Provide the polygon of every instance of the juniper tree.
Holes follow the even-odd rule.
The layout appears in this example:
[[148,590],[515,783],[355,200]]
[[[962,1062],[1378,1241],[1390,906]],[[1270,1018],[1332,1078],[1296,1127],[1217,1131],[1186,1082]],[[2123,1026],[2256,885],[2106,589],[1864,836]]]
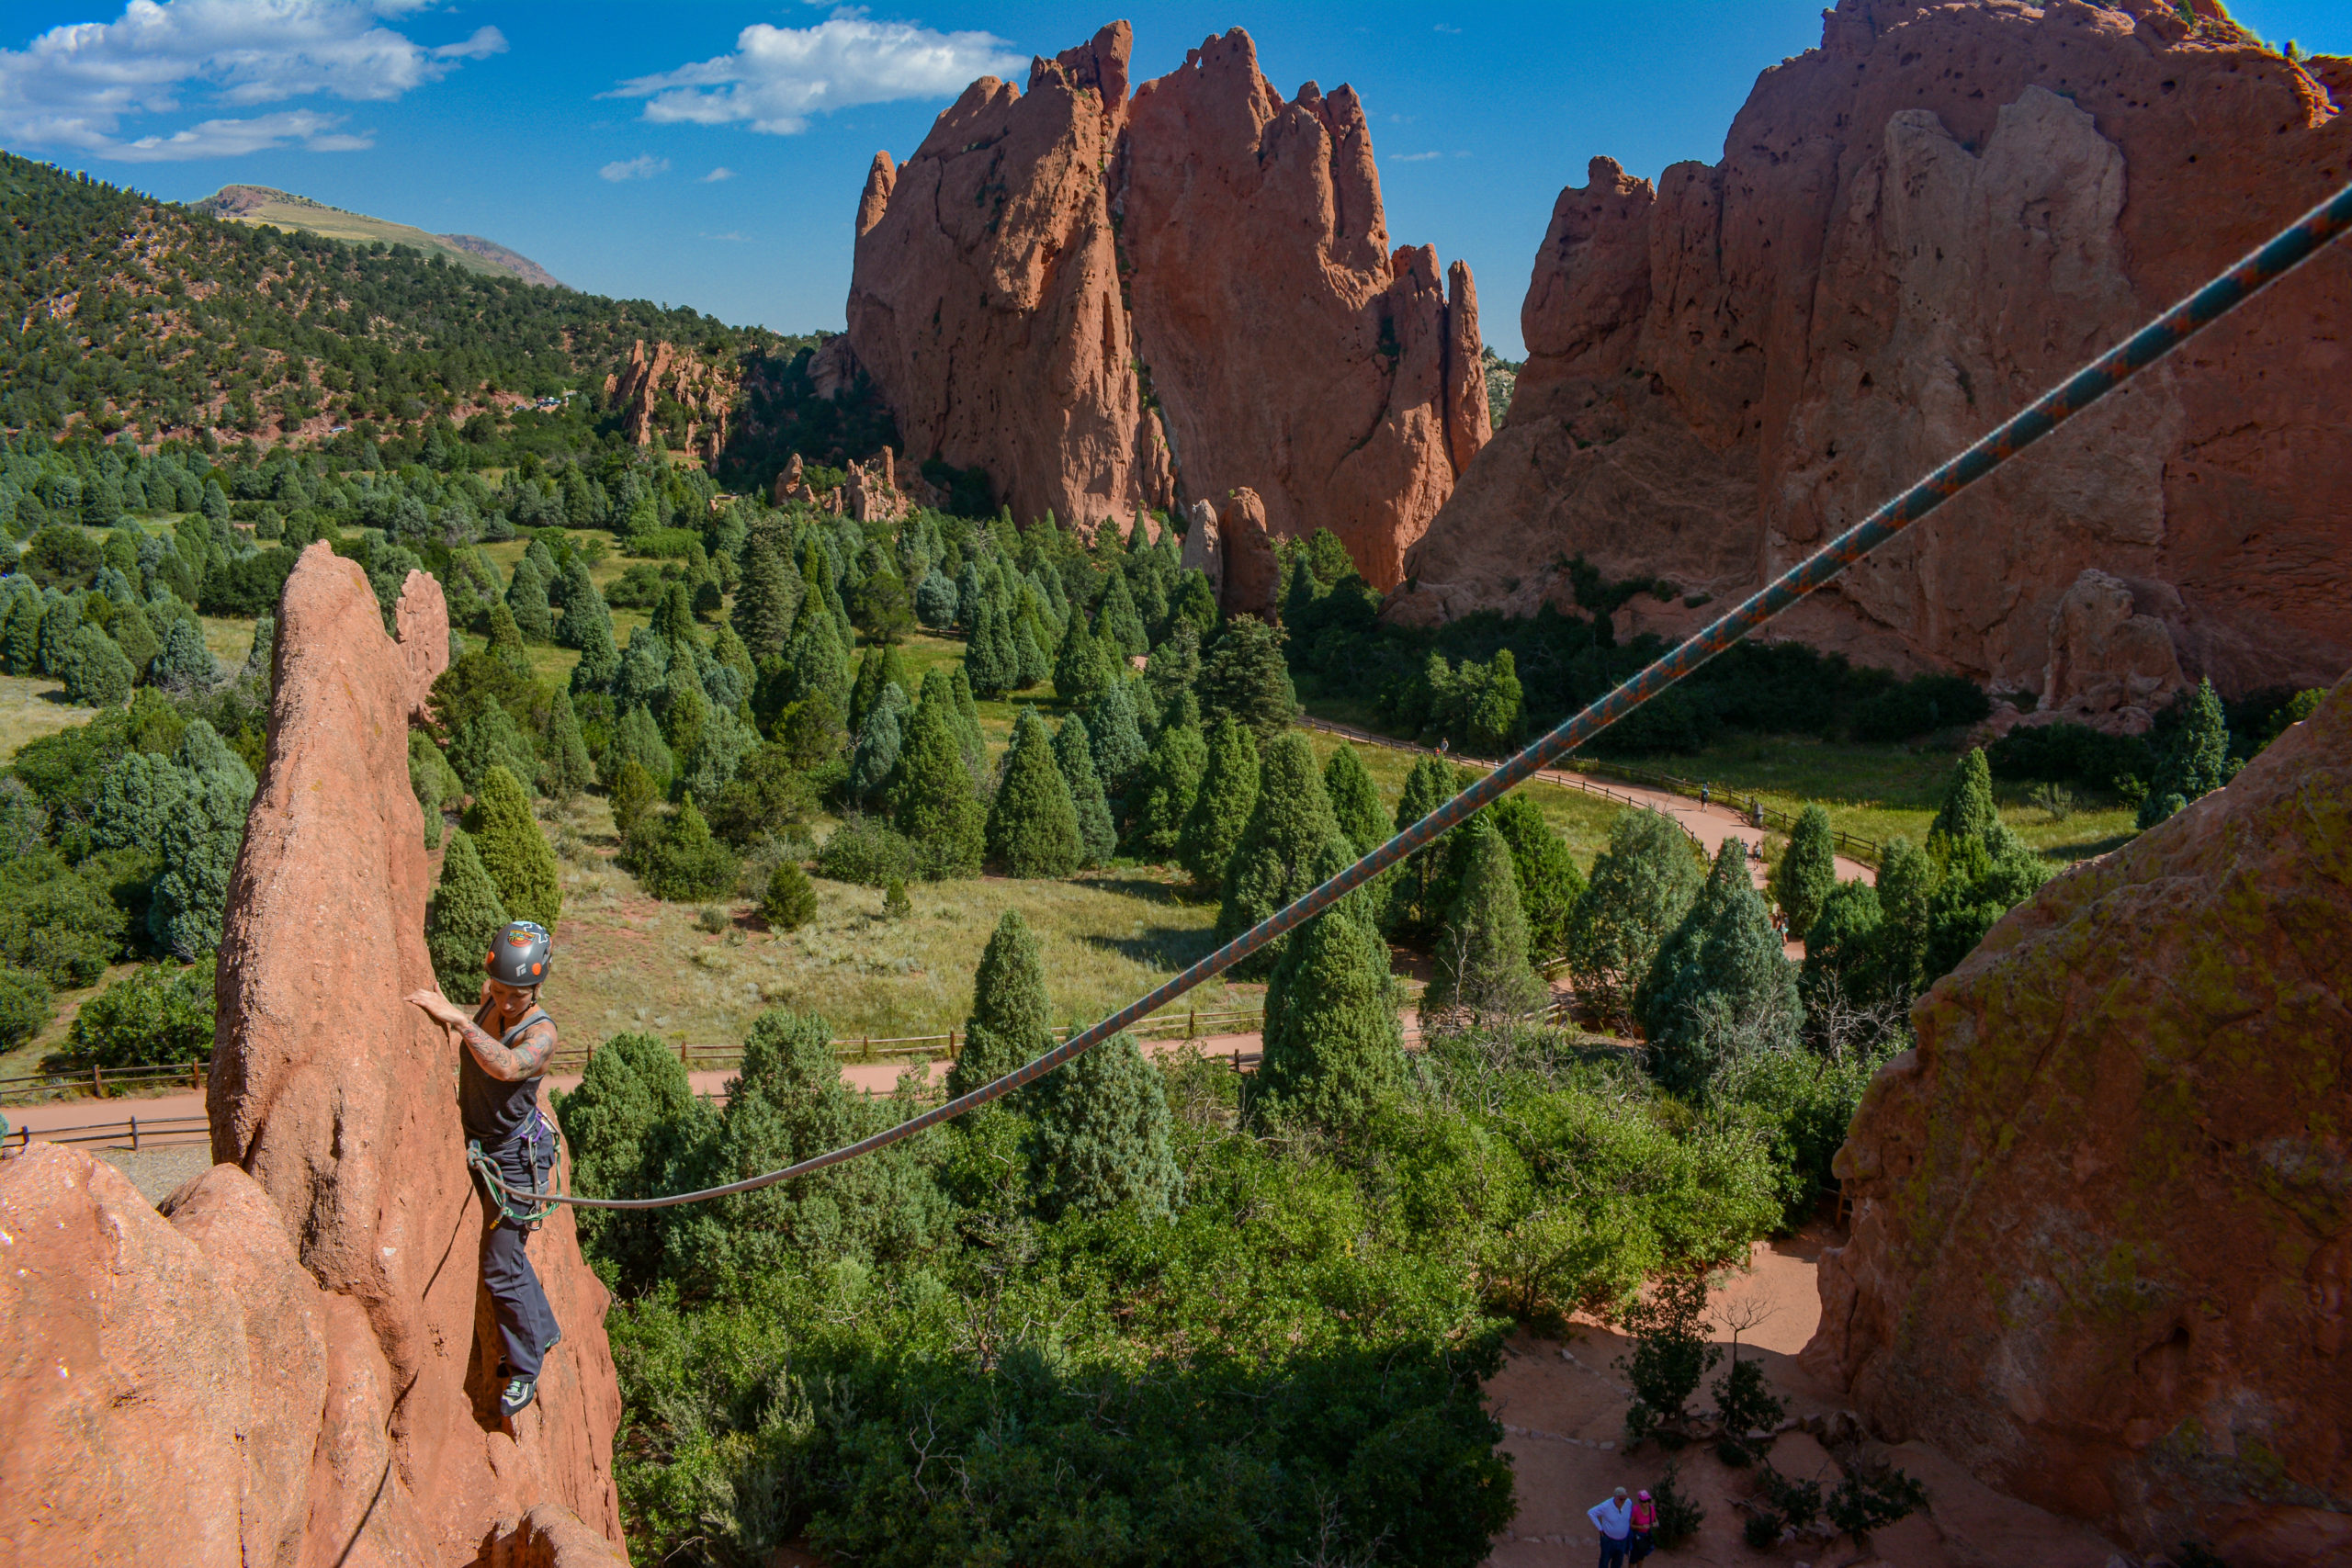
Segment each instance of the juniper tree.
[[1004,764],[1004,772],[987,820],[987,849],[989,861],[1016,877],[1061,877],[1073,872],[1085,855],[1070,792],[1054,756],[1051,737],[1034,707],[1024,707],[1016,720]]
[[1326,794],[1341,833],[1358,858],[1369,852],[1389,837],[1389,824],[1381,807],[1377,787],[1354,747],[1343,743],[1336,748],[1323,768],[1323,781]]
[[1083,705],[1114,678],[1116,672],[1081,616],[1074,614],[1065,633],[1054,665],[1053,679],[1057,696],[1070,705]]
[[966,1094],[1041,1055],[1054,1044],[1040,946],[1018,910],[1006,911],[987,944],[976,970],[972,1008],[965,1022],[965,1039],[946,1077],[946,1089],[951,1098]]
[[621,761],[610,788],[611,808],[616,829],[626,843],[664,792],[635,756],[626,756]]
[[147,672],[149,665],[162,650],[162,642],[134,596],[137,591],[125,584],[126,598],[119,603],[107,629],[134,672],[134,679]]
[[1882,917],[1874,943],[1874,960],[1885,994],[1906,1002],[1923,991],[1928,979],[1928,954],[1932,925],[1932,906],[1938,876],[1933,860],[1905,837],[1898,834],[1883,848],[1875,890]]
[[[853,732],[861,732],[881,697],[883,687],[891,681],[884,668],[884,649],[870,646],[858,662],[850,694],[846,720]],[[899,682],[903,694],[910,688],[902,671]]]
[[781,931],[797,929],[815,918],[818,908],[816,892],[805,870],[796,862],[786,861],[775,866],[770,874],[760,902],[760,914],[772,931]]
[[1055,760],[1070,792],[1081,849],[1081,864],[1101,865],[1110,859],[1117,848],[1117,833],[1099,775],[1095,771],[1091,739],[1083,720],[1074,715],[1066,718],[1056,731],[1053,745]]
[[1677,927],[1697,895],[1702,879],[1687,835],[1673,819],[1653,810],[1622,811],[1612,822],[1609,845],[1597,859],[1572,923],[1568,964],[1579,1000],[1606,1020],[1630,1020],[1634,995],[1668,934]]
[[469,835],[461,829],[450,832],[437,886],[425,913],[425,940],[429,956],[444,994],[461,1005],[469,1005],[479,997],[485,970],[485,958],[497,933],[511,918]]
[[962,667],[975,695],[994,699],[1015,688],[1019,677],[1017,652],[1001,629],[1001,612],[995,604],[984,597],[976,611],[977,618],[968,636]]
[[[1345,844],[1323,791],[1311,744],[1302,733],[1279,735],[1263,752],[1260,785],[1253,809],[1227,863],[1216,931],[1218,942],[1229,941],[1316,886],[1315,869],[1331,852],[1345,856]],[[1259,976],[1269,972],[1290,939],[1285,934],[1233,967],[1236,976]]]
[[1655,1040],[1689,999],[1682,993],[1715,918],[1739,887],[1752,886],[1746,842],[1729,835],[1723,841],[1696,896],[1659,945],[1633,998],[1633,1015],[1646,1035]]
[[1531,957],[1540,963],[1565,956],[1577,905],[1586,884],[1565,840],[1549,825],[1539,807],[1523,794],[1513,793],[1493,806],[1483,814],[1510,846],[1522,908],[1526,920]]
[[895,684],[885,687],[885,695],[867,716],[853,750],[846,787],[853,799],[862,803],[871,800],[880,792],[897,765],[903,747],[903,719],[912,706]]
[[684,798],[676,814],[660,827],[636,856],[639,879],[654,897],[667,901],[691,901],[723,897],[733,889],[739,878],[740,861],[730,849],[713,835],[690,794]]
[[493,601],[488,608],[486,630],[487,651],[495,657],[502,657],[518,668],[528,670],[527,656],[524,638],[512,612],[503,601]]
[[1122,660],[1144,656],[1149,649],[1144,626],[1124,573],[1114,570],[1096,608],[1093,630],[1097,638],[1113,648]]
[[1702,1100],[1721,1071],[1741,1057],[1758,1052],[1786,1052],[1797,1049],[1804,1020],[1794,965],[1788,961],[1760,894],[1744,877],[1716,910],[1683,989],[1679,1007],[1671,997],[1660,998],[1665,1028],[1650,1041],[1651,1069],[1669,1089]]
[[101,708],[119,707],[129,699],[137,673],[122,649],[96,624],[85,622],[73,631],[51,673],[61,680],[71,701],[84,705]]
[[1125,796],[1147,751],[1129,680],[1114,677],[1084,705],[1083,711],[1096,770],[1107,795]]
[[568,694],[558,689],[551,707],[544,756],[538,778],[545,795],[560,802],[569,801],[584,792],[594,780],[594,768],[589,758],[574,708]]
[[849,676],[846,646],[836,621],[820,594],[812,593],[804,598],[794,630],[784,650],[784,660],[792,675],[792,699],[803,701],[821,695],[838,714],[845,711],[849,697]]
[[206,646],[201,628],[190,620],[175,618],[164,635],[160,649],[148,670],[150,683],[202,693],[209,691],[220,679],[220,664]]
[[1252,733],[1228,715],[1218,717],[1206,737],[1204,763],[1199,784],[1178,835],[1177,858],[1199,888],[1221,887],[1228,863],[1256,806],[1261,767]]
[[586,609],[567,609],[561,627],[568,644],[579,649],[581,656],[570,677],[570,690],[579,694],[609,690],[620,671],[621,656],[614,639],[610,617],[600,598],[592,595],[583,602]]
[[1163,726],[1126,796],[1130,820],[1127,841],[1136,854],[1163,863],[1177,858],[1183,826],[1191,810],[1207,763],[1207,745],[1197,725]]
[[1909,1001],[1908,994],[1894,996],[1887,973],[1883,940],[1884,914],[1877,888],[1867,883],[1854,881],[1838,883],[1823,899],[1815,919],[1804,932],[1805,955],[1799,975],[1799,994],[1810,1015],[1818,1010],[1834,991],[1838,1000],[1852,1006],[1869,1007],[1885,1000]]
[[1818,918],[1826,898],[1837,884],[1833,831],[1826,811],[1815,803],[1804,807],[1770,878],[1770,890],[1787,922],[1787,933],[1801,940]]
[[1143,1055],[1132,1034],[1122,1032],[1064,1066],[1040,1083],[1034,1136],[1035,1189],[1042,1216],[1103,1213],[1131,1203],[1143,1219],[1165,1217],[1172,1209],[1182,1186],[1170,1143],[1171,1120],[1161,1075]]
[[1947,843],[1963,839],[1983,837],[1999,820],[1994,801],[1988,759],[1981,747],[1966,752],[1959,763],[1928,833],[1929,851],[1933,853],[1939,839]]
[[[1398,992],[1390,970],[1388,952],[1365,892],[1359,888],[1297,930],[1269,980],[1265,1001],[1261,1065],[1246,1087],[1248,1110],[1253,1118],[1293,1113],[1336,1133],[1361,1127],[1379,1100],[1402,1081],[1405,1068]],[[1325,876],[1341,868],[1344,857],[1335,851],[1315,868]]]
[[919,701],[942,704],[951,716],[961,752],[976,784],[987,777],[987,747],[972,692],[960,666],[947,671],[935,665],[923,677]]
[[898,769],[888,787],[894,828],[922,849],[928,873],[935,877],[957,877],[977,874],[984,856],[986,816],[962,753],[952,703],[927,698],[917,703],[901,750]]
[[1198,679],[1197,691],[1204,715],[1229,715],[1247,727],[1261,744],[1289,727],[1298,712],[1298,703],[1282,651],[1283,633],[1251,616],[1239,615],[1227,621]]
[[527,556],[516,562],[505,595],[505,603],[521,635],[527,642],[543,643],[552,640],[554,623],[546,581],[538,568]]
[[754,659],[780,653],[793,630],[804,587],[774,536],[764,533],[756,536],[746,547],[741,579],[736,591],[731,624]]
[[673,652],[665,640],[649,628],[640,626],[632,631],[609,686],[616,709],[659,705],[666,696]]
[[[933,1251],[950,1218],[944,1198],[913,1146],[901,1145],[802,1179],[694,1206],[670,1224],[664,1271],[701,1292],[741,1292],[779,1274],[798,1274],[816,1265],[897,1264]],[[666,1186],[719,1185],[797,1162],[879,1130],[885,1111],[842,1083],[825,1019],[772,1010],[756,1020],[746,1037],[736,1085],[704,1150],[670,1171]]]
[[757,731],[729,708],[713,705],[700,727],[691,749],[680,757],[680,791],[706,799],[718,799],[737,774],[738,768],[762,745]]
[[248,766],[204,720],[197,719],[184,731],[173,759],[183,784],[176,800],[160,822],[158,835],[148,841],[160,849],[162,865],[152,889],[147,916],[148,931],[160,947],[187,962],[218,948],[230,881],[256,783]]
[[2139,809],[2137,826],[2143,830],[2172,816],[2190,802],[2227,783],[2231,775],[2227,723],[2224,710],[2209,677],[2184,699],[2184,722],[2162,759]]
[[1181,620],[1175,623],[1163,640],[1148,653],[1144,675],[1163,712],[1175,703],[1180,693],[1193,694],[1201,671],[1200,633],[1192,624]]
[[605,777],[609,788],[611,781],[617,777],[625,762],[636,761],[658,791],[665,795],[677,770],[676,760],[661,733],[661,728],[649,707],[639,705],[625,709],[615,725],[605,760]]
[[553,931],[561,912],[561,899],[558,866],[552,851],[535,819],[523,787],[504,766],[492,763],[474,784],[474,800],[464,821],[484,866],[499,887],[501,899],[514,919],[532,920]]
[[1548,989],[1530,966],[1527,928],[1510,844],[1491,824],[1481,824],[1467,840],[1459,887],[1436,941],[1432,977],[1421,998],[1419,1011],[1425,1027],[1493,1026],[1537,1014],[1548,1000]]
[[[583,1195],[622,1199],[651,1197],[663,1190],[672,1168],[712,1131],[718,1114],[695,1096],[684,1065],[667,1043],[650,1034],[629,1032],[613,1035],[591,1054],[577,1089],[558,1098],[556,1113],[572,1156],[572,1183]],[[670,1216],[666,1211],[616,1211],[582,1208],[574,1212],[582,1251],[609,1288],[634,1297],[658,1282]]]
[[[1446,916],[1459,878],[1453,865],[1464,842],[1464,823],[1405,859],[1389,886],[1383,922],[1391,934],[1422,941],[1434,933]],[[1406,780],[1393,820],[1393,830],[1400,833],[1455,795],[1462,785],[1453,766],[1434,755],[1418,756]]]

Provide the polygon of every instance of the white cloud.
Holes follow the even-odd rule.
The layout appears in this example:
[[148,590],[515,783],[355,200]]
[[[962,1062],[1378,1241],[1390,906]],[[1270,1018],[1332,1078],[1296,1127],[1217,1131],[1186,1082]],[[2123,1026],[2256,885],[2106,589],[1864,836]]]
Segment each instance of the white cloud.
[[703,232],[700,237],[710,240],[732,243],[750,243],[751,237],[738,231],[731,231],[718,233]]
[[1026,63],[991,34],[974,31],[945,33],[910,24],[877,22],[846,7],[815,27],[791,29],[760,22],[741,30],[735,52],[625,82],[610,96],[648,99],[642,116],[650,122],[713,125],[748,123],[752,130],[770,134],[794,134],[805,129],[809,115],[865,104],[955,95],[978,75],[1012,73]]
[[641,154],[632,160],[610,162],[598,171],[601,177],[611,182],[623,182],[634,179],[649,179],[671,168],[670,160],[650,154]]
[[1440,34],[1452,35],[1459,35],[1464,31],[1461,28],[1440,23],[1435,25],[1434,30]]
[[718,166],[711,169],[706,175],[702,176],[699,183],[714,183],[725,181],[736,177],[735,172],[723,166]]
[[1413,163],[1441,159],[1442,153],[1432,151],[1408,154],[1396,154],[1388,156],[1385,161],[1393,164]]
[[462,42],[429,48],[382,24],[423,0],[129,0],[119,19],[53,27],[19,50],[0,49],[0,139],[12,143],[68,147],[130,162],[214,157],[295,143],[314,151],[345,151],[373,144],[366,137],[328,133],[342,117],[300,111],[209,119],[177,131],[122,139],[126,120],[182,110],[195,93],[222,106],[243,107],[311,96],[381,103],[447,75],[461,61],[483,59],[508,47],[498,28],[484,26]]

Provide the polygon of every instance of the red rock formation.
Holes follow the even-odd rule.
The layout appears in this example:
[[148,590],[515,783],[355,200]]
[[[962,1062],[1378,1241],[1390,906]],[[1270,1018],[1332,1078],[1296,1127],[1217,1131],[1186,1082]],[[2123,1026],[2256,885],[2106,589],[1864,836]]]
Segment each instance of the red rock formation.
[[650,358],[640,339],[622,370],[606,378],[605,388],[606,405],[620,412],[630,441],[640,447],[653,441],[652,419],[661,398],[669,397],[689,411],[684,448],[714,464],[724,443],[740,386],[740,375],[732,367],[707,364],[689,352],[680,352],[665,342],[656,342]]
[[1016,513],[1088,524],[1253,489],[1277,536],[1332,527],[1371,580],[1385,588],[1487,430],[1468,269],[1457,262],[1451,313],[1429,248],[1390,251],[1363,112],[1350,88],[1325,98],[1311,82],[1288,102],[1259,73],[1252,42],[1238,29],[1204,43],[1182,69],[1125,96],[1130,30],[1119,22],[1083,47],[1033,65],[1028,94],[985,78],[945,113],[903,170],[878,153],[862,199],[847,337],[896,415],[910,454],[987,469]]
[[[1530,355],[1504,429],[1482,454],[1409,561],[1419,587],[1391,612],[1424,623],[1487,605],[1519,613],[1569,600],[1565,563],[1579,553],[1613,578],[1660,576],[1724,602],[1809,550],[2334,190],[2352,164],[2352,127],[2325,82],[2215,18],[2188,24],[2165,1],[1923,4],[1844,0],[1826,17],[1822,47],[1761,74],[1715,165],[1676,164],[1653,186],[1597,158],[1587,186],[1561,193],[1521,312]],[[2325,683],[2352,662],[2339,586],[2352,571],[2342,497],[2352,485],[2352,251],[2340,246],[1792,615],[1787,631],[1879,663],[1958,670],[2006,690],[2041,691],[2063,597],[2088,568],[2125,580],[2187,671],[2229,688]],[[1643,600],[1631,630],[1682,631],[1702,613]],[[2135,643],[2134,671],[2164,659]]]
[[447,1036],[401,998],[433,979],[422,932],[431,880],[405,762],[405,733],[447,660],[447,610],[431,578],[411,573],[389,639],[364,573],[321,545],[304,552],[283,592],[269,749],[230,891],[217,986],[218,1032],[209,1098],[216,1167],[166,1201],[167,1224],[119,1175],[74,1152],[31,1150],[0,1167],[0,1494],[11,1499],[6,1561],[312,1564],[465,1562],[521,1538],[568,1566],[624,1561],[610,1456],[620,1401],[602,1324],[607,1295],[580,1258],[568,1213],[552,1217],[530,1247],[565,1337],[547,1361],[538,1402],[506,1429],[495,1415],[495,1344],[477,1271],[483,1208],[466,1170]]
[[2245,1568],[2352,1562],[2352,1341],[2346,1329],[2352,1256],[2346,1128],[2352,1127],[2352,982],[2343,943],[2352,921],[2352,680],[2245,769],[2234,782],[2104,860],[2077,868],[2011,914],[1914,1011],[1918,1044],[1880,1072],[1835,1165],[1856,1210],[1851,1241],[1822,1258],[1823,1325],[1804,1356],[1885,1436],[1932,1440],[1990,1484],[2154,1550],[2200,1535]]
[[1217,519],[1216,530],[1220,570],[1220,605],[1227,615],[1250,615],[1270,624],[1276,620],[1280,587],[1280,565],[1273,547],[1262,499],[1254,491],[1243,486],[1234,491]]

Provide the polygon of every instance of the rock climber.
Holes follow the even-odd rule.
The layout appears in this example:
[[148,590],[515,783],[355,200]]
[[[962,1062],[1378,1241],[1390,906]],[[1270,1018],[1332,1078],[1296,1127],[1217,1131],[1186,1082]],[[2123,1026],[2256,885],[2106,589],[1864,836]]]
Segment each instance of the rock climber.
[[[559,1040],[555,1023],[537,1002],[551,962],[551,938],[543,926],[514,920],[492,938],[479,1010],[470,1015],[447,999],[437,987],[415,991],[407,999],[453,1032],[461,1044],[458,1084],[461,1122],[470,1146],[489,1158],[508,1186],[525,1192],[542,1191],[556,1154],[556,1132],[537,1102],[540,1076]],[[533,1403],[544,1357],[560,1340],[560,1330],[525,1247],[536,1224],[508,1218],[485,1181],[494,1218],[482,1235],[481,1278],[492,1298],[501,1345],[499,1410],[509,1420]]]

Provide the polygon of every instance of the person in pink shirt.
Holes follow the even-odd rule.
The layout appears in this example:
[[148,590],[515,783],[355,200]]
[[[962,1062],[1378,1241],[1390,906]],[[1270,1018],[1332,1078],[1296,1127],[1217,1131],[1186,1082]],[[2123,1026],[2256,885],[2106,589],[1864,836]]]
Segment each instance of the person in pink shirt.
[[1657,1510],[1649,1492],[1644,1490],[1637,1493],[1629,1517],[1628,1563],[1640,1563],[1655,1550],[1652,1538],[1657,1523]]

